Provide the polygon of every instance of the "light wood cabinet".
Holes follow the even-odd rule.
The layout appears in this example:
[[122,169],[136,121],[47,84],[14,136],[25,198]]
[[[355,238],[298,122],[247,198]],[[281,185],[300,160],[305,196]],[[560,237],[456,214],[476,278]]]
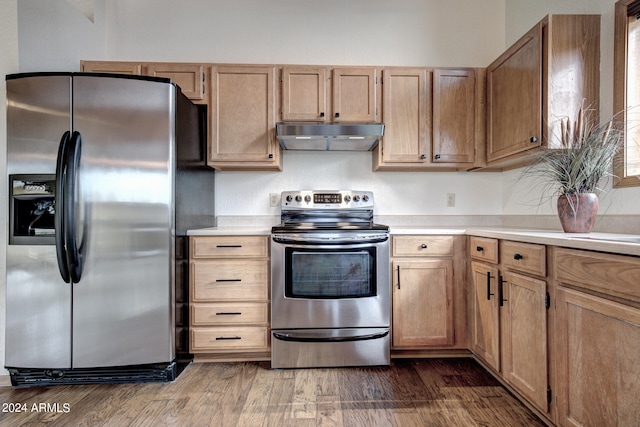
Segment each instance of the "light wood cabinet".
[[560,143],[560,121],[567,117],[575,121],[579,109],[584,105],[597,109],[599,97],[599,75],[600,15],[548,15],[491,64],[487,69],[487,163],[489,167],[505,169],[522,166],[540,147],[557,148]]
[[145,66],[145,74],[151,76],[169,78],[180,87],[184,95],[194,101],[203,101],[205,98],[205,77],[203,64],[157,63],[150,63]]
[[436,163],[471,164],[475,163],[477,139],[484,143],[482,132],[478,132],[478,128],[483,129],[477,121],[485,119],[479,110],[480,106],[476,98],[481,92],[477,91],[476,85],[481,84],[476,77],[476,70],[470,69],[435,69],[433,73],[433,132],[431,156],[431,162]]
[[82,60],[80,66],[80,70],[83,72],[108,73],[126,74],[135,75],[142,75],[143,67],[142,63],[128,62],[100,61],[86,61]]
[[464,254],[464,236],[401,235],[393,236],[392,249],[392,347],[395,351],[427,349],[458,349],[466,347],[466,309],[463,276],[459,272],[464,270],[458,259],[453,254]]
[[[268,238],[264,236],[192,236],[190,240],[190,330],[189,351],[195,354],[197,358],[210,354],[257,353],[269,352],[269,275]],[[236,356],[234,360],[242,360],[242,356]]]
[[211,67],[211,93],[209,131],[209,152],[208,165],[223,170],[281,170],[281,149],[275,137],[275,111],[276,107],[275,82],[275,66],[233,66],[220,65]]
[[373,67],[350,67],[334,68],[318,66],[284,66],[281,71],[281,120],[286,121],[340,122],[354,122],[373,123],[379,121],[377,86],[377,70]]
[[638,408],[638,396],[640,392],[640,259],[633,257],[559,248],[556,252],[554,267],[558,288],[556,294],[556,323],[558,332],[556,337],[558,390],[557,395],[558,425],[565,426],[636,426],[640,420]]
[[108,73],[139,75],[168,78],[178,85],[185,96],[186,96],[196,103],[205,104],[209,101],[205,98],[205,81],[204,64],[186,63],[135,62],[105,61],[81,61],[81,71],[85,72]]
[[281,85],[282,94],[281,109],[281,116],[283,121],[305,121],[324,122],[330,119],[330,114],[327,103],[328,72],[325,67],[303,66],[290,66],[282,68]]
[[498,266],[477,262],[471,262],[472,286],[471,293],[472,297],[471,308],[472,325],[471,348],[472,352],[497,372],[500,372],[500,340],[499,305],[497,294]]
[[541,245],[471,236],[469,242],[472,277],[472,352],[516,390],[543,414],[549,414],[548,390],[549,386],[548,312],[549,304],[546,263],[546,247]]
[[382,71],[383,75],[382,103],[383,107],[382,116],[385,126],[384,135],[373,154],[374,170],[394,168],[402,169],[422,166],[428,161],[427,156],[431,138],[431,83],[432,73],[424,68],[386,68]]
[[485,120],[485,71],[480,69],[410,68],[383,68],[382,106],[386,133],[373,154],[373,170],[462,170],[471,169],[484,164]]

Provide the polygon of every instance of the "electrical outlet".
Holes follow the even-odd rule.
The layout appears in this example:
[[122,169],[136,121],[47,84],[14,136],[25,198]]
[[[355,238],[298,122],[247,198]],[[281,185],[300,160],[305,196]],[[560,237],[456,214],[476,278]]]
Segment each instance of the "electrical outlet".
[[279,202],[279,194],[277,193],[269,193],[270,205],[272,207],[277,207]]
[[447,193],[446,206],[449,207],[455,207],[455,193]]

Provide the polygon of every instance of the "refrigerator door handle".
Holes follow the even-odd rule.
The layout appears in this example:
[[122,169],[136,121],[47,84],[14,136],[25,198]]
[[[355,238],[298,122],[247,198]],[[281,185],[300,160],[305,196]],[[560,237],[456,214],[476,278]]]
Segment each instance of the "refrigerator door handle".
[[81,279],[83,267],[83,261],[77,239],[76,226],[76,191],[77,177],[81,154],[82,139],[80,132],[74,131],[71,138],[67,155],[67,169],[64,192],[64,232],[66,244],[66,254],[70,277],[73,283],[78,283]]
[[66,283],[70,283],[70,275],[67,260],[67,255],[65,241],[65,189],[67,177],[67,161],[69,146],[70,132],[66,131],[63,135],[60,142],[58,151],[56,167],[55,200],[56,200],[54,220],[55,226],[55,241],[58,267],[62,278]]

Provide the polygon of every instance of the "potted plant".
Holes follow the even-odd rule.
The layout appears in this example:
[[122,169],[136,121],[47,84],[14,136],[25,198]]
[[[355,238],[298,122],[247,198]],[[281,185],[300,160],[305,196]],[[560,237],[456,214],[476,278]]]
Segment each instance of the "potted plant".
[[603,190],[600,185],[604,178],[613,176],[612,167],[617,154],[621,150],[624,136],[622,124],[613,118],[600,125],[594,118],[595,110],[581,108],[574,124],[568,119],[561,120],[561,148],[542,151],[535,162],[524,170],[523,175],[534,177],[540,181],[554,194],[558,196],[557,206],[559,218],[564,231],[573,233],[590,232],[595,222],[599,205],[598,196]]

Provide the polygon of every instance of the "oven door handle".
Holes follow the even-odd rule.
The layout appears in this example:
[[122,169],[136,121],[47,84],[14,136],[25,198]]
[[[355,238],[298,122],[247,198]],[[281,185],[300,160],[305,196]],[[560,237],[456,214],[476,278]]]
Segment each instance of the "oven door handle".
[[346,336],[320,336],[317,334],[307,334],[303,331],[294,331],[296,332],[289,331],[284,333],[282,332],[273,332],[273,336],[277,339],[284,341],[299,342],[346,342],[372,340],[383,338],[389,334],[389,330],[387,329],[380,332],[365,334]]
[[389,234],[377,234],[377,235],[355,238],[340,238],[328,237],[306,236],[273,235],[272,238],[274,242],[288,244],[313,245],[339,245],[358,244],[379,243],[387,241],[389,238]]

